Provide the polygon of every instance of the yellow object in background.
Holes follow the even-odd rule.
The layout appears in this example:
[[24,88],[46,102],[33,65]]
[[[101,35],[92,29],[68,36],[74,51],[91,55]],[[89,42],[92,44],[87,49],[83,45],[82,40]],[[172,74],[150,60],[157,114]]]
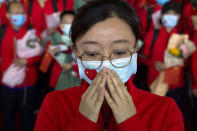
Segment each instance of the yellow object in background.
[[178,57],[181,56],[181,51],[179,49],[175,48],[170,48],[169,50],[170,54],[171,54]]

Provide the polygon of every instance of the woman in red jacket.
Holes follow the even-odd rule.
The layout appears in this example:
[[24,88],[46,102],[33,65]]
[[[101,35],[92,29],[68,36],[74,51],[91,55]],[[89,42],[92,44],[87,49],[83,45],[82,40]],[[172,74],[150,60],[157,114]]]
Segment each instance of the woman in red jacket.
[[189,34],[191,39],[193,39],[191,40],[195,39],[194,35],[197,29],[197,27],[195,23],[196,22],[192,22],[196,19],[193,18],[197,17],[197,2],[195,2],[193,3],[192,2],[188,3],[185,7],[183,12],[183,16],[181,21],[182,23],[182,27],[184,31],[185,32]]
[[134,9],[125,2],[121,0],[98,0],[89,2],[79,10],[73,22],[71,37],[74,44],[73,47],[78,63],[80,77],[85,80],[81,86],[72,88],[62,91],[56,91],[49,94],[45,99],[40,110],[35,127],[35,131],[77,131],[81,130],[90,131],[100,131],[104,130],[115,131],[149,131],[176,131],[174,130],[184,131],[183,121],[181,113],[174,101],[170,98],[157,96],[138,89],[133,85],[132,79],[137,69],[137,55],[136,51],[137,45],[136,41],[139,37],[139,21],[135,13]]
[[[31,24],[41,32],[42,32],[48,28],[47,21],[47,16],[49,16],[56,13],[62,12],[64,10],[73,10],[73,4],[74,4],[73,0],[30,0],[26,3],[28,4],[25,4],[26,10],[27,13],[30,18],[29,19],[30,24]],[[53,29],[48,29],[48,32],[46,33],[51,32],[49,31]],[[55,29],[54,27],[53,32]],[[57,17],[59,17],[58,15]]]
[[[21,115],[22,131],[32,131],[34,126],[33,121],[33,112],[35,107],[35,103],[37,98],[37,87],[35,86],[38,78],[37,66],[41,58],[41,54],[42,52],[41,47],[38,43],[40,39],[39,32],[34,29],[29,27],[26,21],[27,17],[24,10],[22,3],[14,1],[15,2],[10,2],[7,6],[7,18],[10,20],[5,29],[1,43],[1,47],[0,53],[1,59],[1,63],[0,67],[2,72],[0,98],[2,113],[3,131],[10,131],[14,130],[14,123],[16,111],[19,109]],[[31,43],[33,45],[30,47]]]

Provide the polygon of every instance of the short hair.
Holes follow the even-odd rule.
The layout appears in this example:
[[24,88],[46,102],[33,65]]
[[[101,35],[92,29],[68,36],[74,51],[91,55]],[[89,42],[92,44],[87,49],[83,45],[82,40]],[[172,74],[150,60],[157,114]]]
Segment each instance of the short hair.
[[109,18],[116,17],[121,19],[126,23],[128,24],[130,28],[133,32],[137,41],[140,35],[140,22],[133,7],[128,3],[123,0],[93,0],[95,1],[90,1],[86,4],[80,8],[75,16],[71,29],[71,37],[74,47],[76,47],[76,40],[84,35],[90,28],[96,24]]
[[60,15],[60,20],[62,20],[65,15],[71,15],[75,16],[75,15],[74,11],[70,10],[64,10]]
[[164,5],[162,8],[162,14],[164,14],[169,11],[172,10],[176,12],[177,14],[181,14],[181,10],[180,5],[176,2],[170,1],[165,4]]
[[21,2],[17,1],[11,1],[10,3],[9,1],[6,7],[6,12],[9,13],[10,11],[10,7],[11,9],[12,4],[19,4],[24,8],[23,4]]

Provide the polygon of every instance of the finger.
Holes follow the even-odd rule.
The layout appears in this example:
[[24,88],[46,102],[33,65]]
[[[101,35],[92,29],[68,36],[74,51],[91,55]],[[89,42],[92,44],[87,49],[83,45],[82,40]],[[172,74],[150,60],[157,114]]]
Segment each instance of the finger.
[[109,71],[111,71],[113,75],[116,79],[118,82],[118,83],[122,84],[118,86],[124,86],[124,84],[121,79],[120,79],[118,75],[115,71],[111,70]]
[[105,90],[105,98],[107,102],[111,108],[113,110],[116,106],[116,105],[110,96],[107,90]]
[[109,91],[109,93],[111,97],[116,104],[118,104],[118,103],[120,99],[120,97],[119,97],[117,92],[110,77],[111,76],[107,76],[107,83]]
[[115,88],[116,88],[118,94],[122,99],[124,96],[122,88],[124,87],[124,85],[117,75],[114,71],[110,71],[110,73],[111,77],[110,77],[113,83]]
[[127,103],[131,105],[131,102],[133,102],[132,96],[130,94],[127,89],[127,88],[126,86],[123,90],[124,96],[126,99]]
[[100,83],[103,78],[101,74],[98,74],[97,80],[96,78],[92,83],[91,83],[86,92],[86,94],[91,95],[92,97],[92,95],[95,91],[97,88],[98,83]]
[[96,84],[96,82],[100,81],[101,77],[100,76],[102,72],[102,71],[98,73],[95,78],[92,82],[88,88],[85,93],[89,93],[92,89],[92,86],[93,88]]
[[[92,98],[93,103],[96,103],[98,99],[99,99],[99,102],[101,102],[101,98],[98,97],[100,97],[100,95],[104,88],[105,90],[105,87],[104,86],[106,82],[106,77],[104,77],[106,76],[102,77],[102,79],[100,83],[100,84],[97,85],[97,87],[94,87],[92,88],[96,88],[91,90],[92,91],[88,94],[88,98],[89,96],[91,100]],[[103,96],[104,98],[104,95]]]
[[94,93],[98,88],[99,86],[102,82],[105,76],[105,72],[103,71],[99,72],[99,73],[93,81],[88,89],[87,94],[91,95],[90,96],[94,95]]
[[98,96],[96,101],[95,104],[95,108],[100,110],[101,107],[103,103],[104,99],[105,92],[105,88],[102,88],[100,94],[99,92],[99,96]]

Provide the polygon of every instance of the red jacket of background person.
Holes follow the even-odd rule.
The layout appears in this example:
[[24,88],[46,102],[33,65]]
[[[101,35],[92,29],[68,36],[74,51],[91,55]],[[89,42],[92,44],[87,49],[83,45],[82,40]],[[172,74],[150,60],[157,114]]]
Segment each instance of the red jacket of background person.
[[[154,32],[153,30],[148,33],[144,41],[144,47],[143,54],[149,58],[145,61],[143,62],[149,66],[148,69],[148,85],[149,85],[158,77],[159,73],[155,68],[154,65],[156,61],[162,62],[163,64],[164,60],[164,51],[165,51],[167,47],[168,41],[170,37],[173,33],[178,33],[178,29],[176,28],[175,28],[169,33],[167,32],[165,27],[163,26],[159,32],[157,39],[155,41],[154,46],[152,46],[152,42],[154,34]],[[170,88],[179,88],[183,86],[184,84],[184,77],[183,73],[184,72],[180,73],[180,77],[181,81],[180,80],[179,86],[173,87],[175,86],[170,86]]]
[[[27,31],[28,30],[26,25],[25,25],[17,32],[14,30],[10,24],[7,25],[6,30],[3,39],[2,38],[1,49],[1,69],[1,70],[3,74],[14,61],[15,56],[14,49],[15,51],[15,46],[14,44],[15,38],[18,39],[23,38]],[[26,59],[27,61],[27,65],[26,76],[24,82],[20,85],[19,85],[15,88],[18,88],[26,86],[32,86],[36,84],[38,76],[37,70],[37,66],[41,58],[41,56],[37,56],[30,58]],[[39,34],[37,31],[37,35],[39,38]]]
[[8,20],[6,16],[6,3],[4,2],[0,7],[0,26],[8,23]]

